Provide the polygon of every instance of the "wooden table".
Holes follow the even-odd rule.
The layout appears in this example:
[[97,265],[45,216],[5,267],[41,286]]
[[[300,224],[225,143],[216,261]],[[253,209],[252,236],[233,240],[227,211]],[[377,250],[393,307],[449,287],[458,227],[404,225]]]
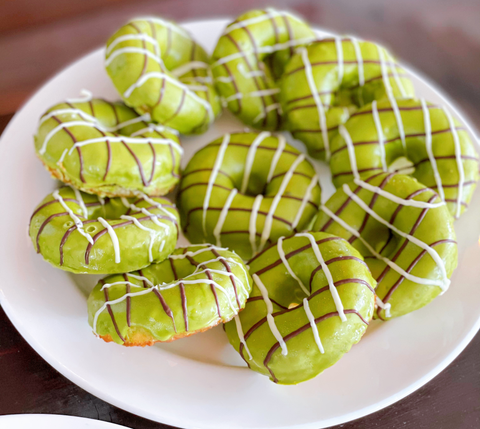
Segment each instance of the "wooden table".
[[[312,23],[335,31],[378,40],[391,47],[398,56],[428,76],[445,90],[471,118],[473,124],[480,128],[480,0],[407,0],[386,2],[381,0],[332,0],[328,1],[308,0],[277,1],[249,0],[234,1],[226,0],[52,0],[42,2],[31,0],[2,2],[0,9],[0,132],[4,129],[12,114],[43,81],[70,62],[103,43],[111,33],[131,16],[155,14],[183,21],[209,17],[234,16],[247,9],[268,5],[291,9],[308,18]],[[137,429],[161,428],[166,426],[143,419],[116,408],[87,393],[66,379],[39,357],[18,333],[0,308],[0,414],[25,413],[52,413],[80,416],[109,421]],[[459,357],[444,371],[431,382],[400,402],[365,418],[339,426],[345,429],[382,428],[449,429],[480,428],[480,333]]]

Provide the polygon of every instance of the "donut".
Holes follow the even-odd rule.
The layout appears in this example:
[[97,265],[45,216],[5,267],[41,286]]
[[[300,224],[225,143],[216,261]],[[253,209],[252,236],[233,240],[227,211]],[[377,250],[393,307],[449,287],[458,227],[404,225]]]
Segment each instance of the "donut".
[[112,341],[125,346],[142,346],[151,345],[157,342],[167,342],[198,333],[230,320],[243,308],[251,290],[251,278],[242,260],[233,252],[211,245],[195,245],[177,249],[165,260],[158,264],[153,264],[142,270],[131,273],[113,275],[102,280],[95,286],[88,299],[88,319],[94,333],[107,342]]
[[88,93],[84,99],[68,100],[52,107],[41,118],[35,138],[35,147],[37,155],[52,176],[85,192],[111,197],[117,196],[132,197],[138,192],[157,196],[166,194],[175,186],[179,179],[180,158],[183,152],[176,134],[173,130],[149,123],[150,118],[148,114],[140,116],[122,103],[113,103],[99,99],[92,99]]
[[317,212],[320,203],[321,189],[314,168],[303,154],[286,143],[284,136],[265,131],[260,133],[247,133],[227,134],[205,146],[194,155],[184,171],[177,196],[177,202],[181,216],[184,233],[192,243],[209,242],[232,249],[246,261],[260,251],[269,243],[274,242],[280,237],[290,235],[309,226]]
[[175,248],[178,234],[178,214],[173,204],[164,198],[150,198],[143,193],[136,198],[119,198],[103,199],[95,195],[85,194],[70,186],[64,186],[48,195],[37,207],[31,217],[29,229],[29,234],[36,251],[41,254],[46,261],[58,268],[75,273],[102,274],[110,274],[141,269],[153,263],[163,261]]
[[400,174],[379,172],[365,179],[343,184],[322,207],[312,229],[318,231],[327,232],[344,238],[350,242],[363,256],[377,282],[376,292],[378,305],[375,317],[386,320],[412,312],[424,306],[449,288],[451,274],[457,265],[457,248],[453,219],[446,205],[433,190],[429,189],[412,177]]
[[315,41],[305,47],[299,48],[287,65],[280,84],[280,98],[287,130],[296,138],[303,141],[312,157],[329,160],[331,154],[330,141],[338,130],[338,126],[346,121],[352,112],[373,101],[387,98],[394,101],[396,97],[414,96],[414,88],[406,72],[385,48],[372,42],[358,40],[353,37],[330,37]]
[[227,26],[219,39],[212,55],[212,64],[211,68],[217,90],[230,111],[246,124],[259,129],[274,130],[280,129],[282,125],[281,109],[277,96],[279,91],[278,81],[288,60],[294,53],[294,48],[307,43],[315,39],[315,33],[307,24],[290,13],[268,8],[264,10],[252,10],[240,16]]
[[253,278],[253,288],[244,310],[224,327],[230,342],[251,369],[269,377],[272,381],[282,384],[296,384],[312,378],[337,362],[364,334],[373,315],[375,300],[375,282],[360,253],[342,238],[320,232],[305,232],[286,238],[280,238],[277,243],[262,252],[249,262],[250,272]]
[[337,136],[333,138],[331,143],[332,155],[330,164],[333,181],[336,187],[360,177],[387,170],[410,174],[426,186],[434,189],[447,204],[451,214],[458,218],[466,209],[473,195],[479,176],[478,156],[468,132],[450,113],[446,108],[429,103],[422,99],[397,100],[393,103],[389,100],[374,102],[358,111],[340,128]]
[[125,103],[141,114],[149,113],[153,121],[173,128],[184,134],[192,134],[204,132],[209,127],[221,110],[220,100],[215,90],[209,70],[209,57],[203,48],[197,44],[186,30],[172,22],[156,17],[134,19],[123,26],[108,40],[105,55],[105,66],[108,74]]

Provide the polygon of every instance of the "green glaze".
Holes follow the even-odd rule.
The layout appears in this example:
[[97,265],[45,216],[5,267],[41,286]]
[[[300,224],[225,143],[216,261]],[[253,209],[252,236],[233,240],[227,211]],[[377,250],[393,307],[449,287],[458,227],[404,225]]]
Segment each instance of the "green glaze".
[[[296,384],[314,377],[337,362],[352,346],[360,341],[374,312],[374,292],[375,282],[361,255],[346,240],[321,232],[312,232],[302,236],[296,235],[279,242],[262,252],[249,263],[249,269],[254,281],[253,289],[244,311],[238,314],[247,348],[240,341],[235,320],[224,326],[230,342],[252,369],[281,384]],[[267,321],[268,307],[260,289],[256,274],[264,286],[272,303],[273,320],[285,343],[288,352],[285,356]],[[323,259],[332,278],[332,288],[338,292],[342,307],[337,307],[329,287],[329,281],[312,247],[313,243]],[[315,339],[310,320],[307,315],[308,307],[313,316],[323,352]],[[346,320],[341,320],[339,310],[344,312]],[[282,263],[281,251],[285,254]],[[297,278],[291,275],[291,270]]]
[[165,195],[179,181],[179,168],[182,151],[176,133],[163,127],[147,123],[148,115],[141,117],[122,103],[112,103],[97,98],[84,102],[63,102],[52,107],[42,116],[35,139],[35,148],[38,156],[53,176],[83,191],[104,196],[134,196],[136,192],[143,192],[149,195]]
[[212,71],[218,92],[223,98],[230,111],[246,124],[255,128],[273,130],[281,128],[282,124],[281,110],[278,101],[278,80],[282,73],[295,48],[314,39],[315,33],[305,22],[285,11],[277,11],[273,9],[253,10],[240,16],[227,26],[218,41],[212,56]]
[[[457,249],[453,220],[445,204],[432,208],[413,207],[398,203],[366,188],[350,182],[337,190],[324,206],[360,235],[361,240],[356,237],[322,208],[312,229],[331,233],[349,240],[356,249],[362,254],[378,284],[376,294],[384,303],[391,305],[391,317],[398,317],[423,307],[442,292],[441,282],[447,288],[449,282],[442,277],[442,264],[448,280],[457,265]],[[401,199],[435,203],[442,203],[435,193],[410,176],[390,173],[378,173],[371,176],[363,182],[380,188],[392,195]],[[428,245],[437,253],[442,262],[440,266],[417,244],[403,237],[389,226],[382,224],[345,193],[346,186],[378,216],[394,226],[404,234],[408,234]],[[393,262],[404,271],[423,280],[435,281],[437,285],[423,284],[416,279],[407,279],[400,271],[388,267],[384,259],[375,258],[362,239],[383,257]],[[384,309],[377,308],[377,316],[385,320],[389,319]]]
[[[331,151],[330,142],[336,132],[339,125],[345,122],[353,111],[375,100],[379,100],[389,97],[405,97],[414,95],[414,88],[405,71],[386,49],[372,42],[362,41],[349,38],[328,38],[315,41],[303,49],[298,50],[286,67],[280,83],[280,98],[287,129],[292,132],[294,137],[304,142],[311,156],[321,159],[328,159]],[[313,87],[319,93],[317,100],[313,95]]]
[[[106,340],[129,346],[138,345],[149,345],[159,341],[170,341],[208,329],[220,323],[229,321],[243,308],[251,290],[251,279],[243,262],[236,254],[225,249],[209,245],[194,245],[189,247],[176,249],[164,262],[153,264],[139,272],[110,276],[102,280],[95,286],[88,299],[89,323],[95,334]],[[110,304],[111,314],[105,304],[107,300]],[[128,300],[127,293],[131,294]]]
[[265,247],[267,243],[274,242],[280,237],[308,228],[317,212],[320,201],[321,190],[313,167],[298,150],[285,143],[283,136],[277,136],[267,132],[258,134],[251,133],[228,134],[212,142],[200,150],[192,157],[183,174],[177,199],[183,227],[186,236],[192,243],[210,242],[229,247],[246,260]]
[[[55,192],[47,196],[37,207],[30,220],[29,234],[35,248],[49,263],[58,268],[75,273],[102,274],[110,274],[141,269],[154,262],[163,261],[174,249],[177,241],[178,215],[174,205],[164,198],[154,198],[142,197],[126,199],[116,198],[103,200],[94,195],[85,194],[66,186],[59,189],[57,198]],[[119,252],[115,252],[114,239],[98,218],[104,219],[112,227],[119,244]],[[76,221],[84,232],[92,237],[94,245],[77,229]],[[142,228],[129,219],[120,216],[130,216],[137,219]],[[64,204],[72,211],[73,216],[66,211]],[[156,218],[159,225],[151,219]]]
[[209,71],[209,57],[202,47],[195,42],[187,31],[174,23],[155,17],[141,19],[135,19],[120,28],[107,42],[106,55],[106,70],[126,104],[135,109],[139,114],[150,113],[153,121],[173,128],[184,134],[202,133],[209,127],[221,110],[219,98],[214,88]]
[[[412,175],[426,186],[436,190],[446,201],[451,214],[457,217],[466,210],[474,192],[479,176],[478,156],[470,136],[457,120],[451,117],[451,124],[445,108],[425,102],[425,108],[429,116],[425,118],[421,100],[414,99],[396,100],[403,127],[399,127],[390,100],[378,101],[377,108],[383,136],[385,159],[382,155],[382,146],[379,142],[379,134],[372,115],[372,105],[365,106],[353,115],[344,126],[354,145],[354,165],[350,157],[346,142],[341,134],[337,134],[331,141],[332,155],[330,165],[334,183],[337,187],[352,180],[355,164],[359,173],[365,176],[389,167],[399,158],[407,158],[415,169]],[[431,137],[431,149],[433,157],[428,155],[428,137]],[[433,161],[435,162],[439,175],[438,182],[435,176]],[[464,176],[460,196],[459,191],[461,179],[461,169]],[[425,126],[426,118],[431,127],[431,135]],[[401,137],[402,129],[405,135],[404,146]],[[457,164],[457,156],[462,159]],[[455,133],[458,140],[456,145]]]

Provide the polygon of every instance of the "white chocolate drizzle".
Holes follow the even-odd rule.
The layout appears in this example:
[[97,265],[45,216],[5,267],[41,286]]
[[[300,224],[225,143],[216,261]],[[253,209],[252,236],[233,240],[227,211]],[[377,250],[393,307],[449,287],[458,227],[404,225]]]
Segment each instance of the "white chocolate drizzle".
[[[402,119],[396,99],[394,96],[393,91],[388,74],[385,58],[386,49],[378,45],[377,46],[377,50],[379,57],[381,69],[382,78],[386,92],[395,116],[402,144],[404,150],[404,154],[406,154],[406,149],[405,132]],[[400,86],[402,92],[402,96],[404,96],[403,86]],[[396,69],[394,65],[390,68],[394,69],[394,73],[396,73]]]
[[376,295],[376,300],[377,306],[385,311],[385,316],[388,318],[392,317],[391,316],[391,304],[389,303],[385,303],[377,296]]
[[334,301],[337,311],[342,322],[345,322],[347,319],[344,312],[344,308],[340,297],[337,290],[331,273],[327,265],[324,260],[323,256],[317,243],[314,237],[311,233],[301,233],[296,235],[298,237],[303,237],[307,238],[310,242],[313,251],[317,260],[321,266],[324,274],[327,280],[330,292]]
[[257,232],[256,224],[258,216],[258,212],[263,199],[263,194],[258,194],[255,198],[252,208],[251,214],[249,220],[249,238],[252,250],[252,254],[254,255],[257,253],[256,236],[256,230]]
[[93,239],[89,234],[84,231],[83,226],[84,226],[82,221],[75,214],[65,202],[59,193],[58,189],[52,193],[53,198],[59,202],[66,211],[75,224],[79,233],[87,239],[89,243],[93,245],[94,243]]
[[192,90],[186,85],[165,73],[161,72],[150,72],[140,76],[136,82],[135,82],[124,92],[123,97],[125,98],[129,98],[135,89],[141,86],[146,82],[151,79],[163,79],[185,91],[187,95],[202,105],[207,110],[210,120],[214,120],[214,115],[212,107],[209,102],[204,99],[200,97]]
[[302,200],[302,202],[294,220],[292,224],[292,229],[295,229],[299,223],[304,212],[306,205],[310,199],[312,192],[313,188],[317,185],[319,179],[317,175],[314,175],[310,183]]
[[304,310],[310,323],[315,342],[321,354],[325,353],[319,334],[317,325],[316,325],[314,316],[311,311],[309,306],[308,299],[304,297],[303,304]]
[[334,37],[337,55],[338,69],[338,83],[339,87],[342,83],[344,74],[344,61],[343,50],[342,37],[338,36]]
[[121,262],[120,247],[118,238],[115,231],[112,227],[106,220],[101,217],[96,218],[106,229],[111,239],[114,250],[115,256],[115,263],[117,264]]
[[247,351],[249,357],[249,361],[253,359],[246,342],[244,336],[243,330],[239,316],[238,315],[234,317],[235,322],[238,336],[241,344],[243,344],[246,351]]
[[78,202],[83,212],[84,217],[87,219],[88,219],[88,211],[80,191],[72,186],[70,185],[68,185],[74,192],[76,199]]
[[267,178],[267,183],[271,183],[270,182],[274,174],[276,167],[281,156],[286,146],[286,141],[284,136],[282,135],[277,136],[278,142],[278,146],[272,159],[269,172]]
[[259,134],[254,140],[250,146],[247,155],[242,183],[240,192],[244,194],[247,189],[248,184],[250,177],[252,167],[255,159],[256,153],[258,146],[262,143],[264,139],[271,136],[271,132],[264,131]]
[[148,251],[149,262],[152,263],[153,261],[153,257],[152,250],[154,242],[157,233],[154,229],[148,228],[141,224],[139,220],[135,217],[126,215],[123,215],[119,217],[122,219],[129,220],[131,220],[134,224],[134,225],[138,227],[138,228],[147,232],[150,234],[150,241]]
[[225,153],[227,148],[230,141],[230,134],[225,134],[223,138],[222,142],[219,148],[217,155],[208,183],[203,205],[203,215],[202,220],[203,234],[206,238],[206,216],[209,205],[212,189],[219,171],[222,164]]
[[426,102],[424,98],[420,99],[423,112],[424,121],[425,137],[425,143],[426,149],[430,163],[431,164],[435,180],[437,186],[437,190],[441,199],[445,201],[444,189],[443,191],[442,181],[438,169],[436,159],[433,153],[432,144],[432,136],[431,123],[429,111]]
[[73,98],[67,99],[67,102],[72,103],[79,103],[88,102],[92,100],[93,96],[92,92],[86,89],[82,89],[80,92],[80,94],[84,97],[78,98]]
[[375,100],[371,103],[372,109],[372,115],[376,129],[379,146],[380,150],[382,165],[382,169],[384,172],[387,171],[387,166],[385,148],[385,138],[377,107],[377,100]]
[[145,48],[135,47],[124,47],[119,49],[118,49],[111,53],[105,61],[105,67],[109,67],[113,60],[119,56],[125,54],[138,54],[146,56],[152,59],[160,65],[162,65],[162,61],[160,57],[156,54]]
[[288,355],[288,351],[287,346],[275,323],[274,317],[272,316],[273,310],[273,306],[271,301],[268,295],[268,291],[262,282],[257,274],[253,274],[252,277],[254,281],[261,293],[263,299],[265,303],[267,310],[267,321],[271,331],[274,336],[278,342],[281,348],[282,352],[281,352],[284,356]]
[[170,71],[171,74],[177,77],[180,77],[192,71],[192,70],[201,69],[208,69],[208,64],[204,62],[200,61],[190,61]]
[[230,207],[234,198],[238,192],[237,188],[233,188],[230,193],[222,209],[216,225],[213,232],[214,236],[216,240],[216,245],[221,247],[221,234],[223,227],[225,221]]
[[328,132],[325,108],[318,93],[313,75],[312,66],[309,59],[308,52],[306,48],[301,48],[300,50],[302,59],[304,66],[305,74],[308,84],[310,91],[311,92],[317,108],[318,118],[324,146],[326,158],[327,162],[330,158],[330,149]]
[[354,49],[356,56],[358,72],[359,86],[364,86],[365,84],[365,80],[364,65],[363,58],[360,46],[357,39],[354,37],[350,37],[351,42],[354,48]]
[[123,42],[131,40],[138,40],[148,42],[154,46],[156,50],[156,54],[158,57],[160,56],[159,47],[157,40],[150,36],[144,33],[138,34],[129,34],[120,36],[113,40],[111,44],[106,48],[106,56],[108,56],[117,45]]
[[324,212],[337,223],[354,236],[362,242],[362,243],[373,256],[378,259],[382,261],[399,274],[404,277],[408,280],[421,284],[441,287],[443,290],[444,284],[443,280],[437,281],[418,277],[406,272],[406,271],[394,262],[383,256],[376,251],[360,234],[360,233],[339,217],[324,205],[319,208]]
[[294,161],[289,169],[284,176],[284,177],[277,193],[273,199],[266,217],[261,237],[259,249],[261,251],[264,247],[270,235],[272,227],[273,219],[274,214],[281,199],[296,169],[300,163],[304,161],[305,157],[305,154],[300,154]]
[[463,195],[463,188],[465,180],[465,175],[464,168],[461,157],[461,147],[459,138],[458,133],[451,115],[447,108],[443,108],[444,112],[448,120],[454,143],[455,149],[455,156],[459,178],[458,183],[458,189],[456,207],[455,217],[458,219],[460,216],[461,207]]
[[250,25],[264,22],[276,17],[286,17],[294,20],[300,23],[303,23],[303,21],[294,15],[288,12],[284,11],[278,11],[272,8],[266,8],[265,10],[266,14],[264,14],[251,18],[245,19],[245,20],[229,24],[221,35],[225,35],[235,30],[243,28]]
[[374,186],[360,179],[360,175],[357,168],[355,153],[355,149],[351,137],[346,128],[342,125],[340,125],[339,130],[340,135],[342,136],[346,144],[353,176],[354,176],[354,183],[359,186],[370,191],[378,194],[396,203],[401,205],[422,208],[436,208],[445,205],[444,201],[437,203],[431,203],[409,199],[403,199],[384,190],[376,186]]
[[311,296],[309,291],[298,276],[293,272],[287,259],[285,253],[283,249],[283,243],[284,237],[280,237],[277,243],[277,250],[279,254],[281,260],[283,264],[292,278],[295,279],[303,291],[307,296]]
[[141,21],[149,21],[152,23],[154,23],[167,28],[172,31],[186,38],[191,39],[191,37],[187,31],[183,28],[171,22],[158,17],[148,16],[146,17],[140,17],[132,19],[130,22]]
[[249,54],[261,54],[265,53],[270,54],[280,50],[288,49],[289,48],[307,44],[311,42],[316,38],[313,37],[308,37],[300,39],[292,40],[287,41],[287,42],[264,46],[259,47],[255,50],[251,49],[241,51],[221,58],[212,64],[211,67],[214,68],[237,59],[246,57]]
[[381,217],[372,209],[359,197],[351,191],[347,184],[344,184],[342,188],[346,195],[351,198],[354,202],[373,218],[397,234],[411,242],[427,252],[433,259],[440,271],[442,278],[442,291],[447,291],[450,281],[447,276],[446,269],[442,259],[436,250],[417,238],[399,229],[392,224]]

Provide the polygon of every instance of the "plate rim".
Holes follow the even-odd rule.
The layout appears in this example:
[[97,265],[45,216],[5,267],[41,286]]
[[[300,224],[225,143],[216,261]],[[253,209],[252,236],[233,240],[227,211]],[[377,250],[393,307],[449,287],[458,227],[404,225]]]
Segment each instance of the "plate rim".
[[[2,288],[0,288],[0,303],[10,321],[29,345],[51,366],[72,382],[86,391],[112,405],[139,416],[156,422],[183,428],[195,428],[204,426],[197,426],[190,421],[186,423],[169,415],[158,416],[145,409],[140,408],[113,397],[107,392],[97,389],[94,384],[88,382],[73,370],[58,360],[49,352],[28,331],[24,326],[5,296]],[[346,423],[369,415],[389,406],[411,394],[432,380],[457,358],[471,341],[480,329],[480,311],[476,322],[464,336],[461,342],[447,354],[440,363],[414,382],[400,391],[392,394],[383,400],[350,413],[324,420],[318,423],[312,422],[296,425],[280,426],[285,428],[318,429]],[[451,110],[462,120],[478,149],[480,145],[477,131],[471,120],[443,90],[437,84],[413,67],[402,62],[402,66],[406,69],[408,73],[418,78],[427,87],[434,91]],[[79,57],[72,62],[53,74],[41,84],[37,88],[17,110],[2,133],[0,140],[0,157],[6,150],[5,135],[14,127],[19,117],[39,91],[56,79],[61,74],[66,73],[74,68],[88,57],[96,55],[105,48],[101,46]],[[180,21],[179,24],[183,26],[202,24],[224,25],[230,19],[221,17],[209,19],[191,20],[184,22]],[[329,34],[336,34],[315,25],[314,30]],[[83,418],[74,416],[66,416],[70,417]],[[258,426],[259,429],[265,426]],[[11,415],[1,416],[6,417]]]

